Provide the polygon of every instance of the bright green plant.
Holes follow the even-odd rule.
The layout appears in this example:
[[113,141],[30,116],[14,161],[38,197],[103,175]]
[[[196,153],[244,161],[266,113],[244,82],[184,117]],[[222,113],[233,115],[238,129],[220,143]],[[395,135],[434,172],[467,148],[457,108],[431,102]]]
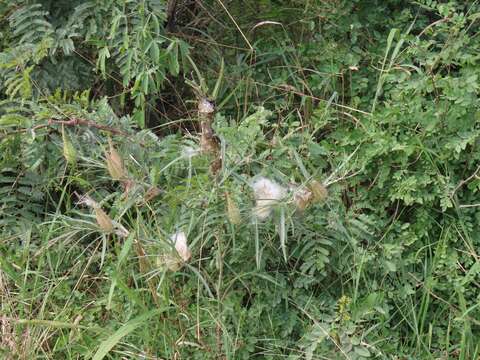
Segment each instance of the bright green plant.
[[[194,27],[177,25],[177,37],[189,40],[190,46],[164,31],[167,3],[152,1],[60,1],[10,2],[1,6],[0,107],[0,350],[29,358],[340,359],[478,359],[479,352],[478,188],[478,37],[479,5],[473,1],[340,1],[332,2],[263,0],[252,2],[204,1],[200,9],[178,0],[177,19],[190,19]],[[168,94],[189,111],[187,118],[155,122],[145,116],[175,76],[178,93]],[[208,116],[218,151],[208,152],[202,144],[202,124]],[[198,101],[212,113],[197,111]],[[193,72],[185,73],[185,58]],[[137,125],[160,125],[140,130]]]
[[6,96],[14,98],[18,95],[26,99],[49,94],[58,88],[73,90],[82,90],[89,89],[102,78],[105,86],[100,90],[100,94],[119,96],[120,101],[115,104],[123,110],[127,101],[132,110],[132,121],[141,127],[145,127],[145,115],[148,106],[154,106],[167,77],[179,75],[183,58],[188,54],[188,47],[184,42],[166,35],[164,25],[166,18],[165,7],[162,1],[154,0],[136,2],[100,1],[63,1],[29,2],[21,0],[10,2],[2,11],[1,16],[8,21],[8,46],[0,54],[1,63],[0,76],[5,85],[3,91]]

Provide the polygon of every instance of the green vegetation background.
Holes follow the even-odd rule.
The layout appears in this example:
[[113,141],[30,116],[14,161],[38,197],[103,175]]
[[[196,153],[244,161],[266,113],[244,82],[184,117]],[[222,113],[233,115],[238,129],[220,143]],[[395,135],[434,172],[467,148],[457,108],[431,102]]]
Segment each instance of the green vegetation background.
[[[480,116],[478,95],[480,83],[480,5],[478,1],[386,0],[204,0],[0,0],[0,357],[10,359],[478,359],[480,355],[480,211]],[[265,221],[259,217],[252,181],[267,178],[285,191]],[[189,248],[181,250],[172,241],[184,232]],[[306,201],[299,203],[296,190],[306,191]]]

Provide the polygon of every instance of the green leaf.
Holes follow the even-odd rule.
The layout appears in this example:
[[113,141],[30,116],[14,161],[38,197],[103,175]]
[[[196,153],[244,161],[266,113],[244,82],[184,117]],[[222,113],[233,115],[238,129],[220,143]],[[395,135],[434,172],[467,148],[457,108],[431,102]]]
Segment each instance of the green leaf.
[[224,71],[224,60],[222,57],[220,70],[219,72],[215,86],[211,96],[214,101],[217,98],[221,84],[223,79]]
[[395,272],[397,271],[397,267],[396,267],[395,263],[391,262],[393,261],[385,260],[384,262],[387,268],[390,272]]
[[358,355],[362,357],[367,358],[371,356],[370,352],[364,347],[355,347],[354,350],[354,352]]
[[109,58],[110,58],[110,53],[108,47],[104,47],[101,49],[100,50],[98,55],[97,66],[100,70],[103,76],[106,76],[106,59]]
[[129,334],[145,322],[154,316],[164,311],[163,309],[157,309],[146,313],[128,322],[122,326],[113,334],[101,343],[95,354],[91,360],[102,360],[113,348],[121,339]]
[[175,76],[179,74],[180,68],[178,57],[178,46],[177,42],[172,42],[168,48],[167,47],[167,51],[169,54],[168,61],[169,69],[170,73]]
[[279,234],[282,251],[285,262],[287,262],[287,258],[286,239],[286,229],[285,212],[285,208],[283,205],[280,209],[279,230]]

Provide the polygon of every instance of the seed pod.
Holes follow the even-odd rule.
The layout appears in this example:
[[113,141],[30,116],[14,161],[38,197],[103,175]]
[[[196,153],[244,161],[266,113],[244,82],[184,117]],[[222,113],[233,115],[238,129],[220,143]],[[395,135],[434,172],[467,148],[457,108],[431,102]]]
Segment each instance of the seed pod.
[[326,187],[321,183],[315,180],[312,180],[309,184],[308,186],[310,190],[311,190],[313,194],[313,198],[315,202],[321,202],[325,200],[328,196],[328,191]]
[[113,231],[113,225],[112,221],[106,213],[99,207],[98,207],[94,209],[97,222],[100,228],[104,231],[109,233]]
[[189,248],[187,243],[187,239],[185,233],[182,231],[176,233],[171,236],[171,240],[174,242],[176,251],[182,259],[183,261],[187,261],[189,260],[191,256],[191,252]]
[[160,195],[161,191],[158,187],[154,186],[151,186],[146,192],[144,196],[145,203],[153,199],[159,195]]
[[169,252],[162,254],[158,256],[156,261],[158,266],[166,268],[172,271],[178,271],[182,266],[183,262],[187,262],[191,257],[191,252],[188,246],[186,236],[184,232],[180,231],[170,236],[170,239],[173,243],[177,254]]
[[76,163],[77,157],[77,153],[68,135],[65,131],[63,125],[62,128],[62,134],[63,150],[63,154],[68,164],[74,165]]
[[111,176],[113,180],[120,180],[126,177],[126,173],[123,165],[123,161],[121,157],[114,147],[110,139],[109,140],[109,152],[106,153],[106,162],[108,171]]
[[129,194],[132,189],[134,189],[135,185],[135,183],[133,180],[129,179],[124,180],[122,181],[123,191],[124,189],[123,194],[122,196],[125,198],[128,197]]
[[101,206],[87,194],[81,195],[75,192],[74,192],[76,195],[78,199],[77,204],[80,205],[84,205],[93,209],[98,208]]
[[237,225],[241,223],[241,215],[239,210],[236,204],[230,196],[229,193],[226,193],[227,212],[227,216],[231,224]]
[[297,209],[301,211],[305,210],[310,204],[312,200],[313,196],[313,192],[306,188],[302,186],[303,187],[298,187],[293,190],[294,192],[293,199]]

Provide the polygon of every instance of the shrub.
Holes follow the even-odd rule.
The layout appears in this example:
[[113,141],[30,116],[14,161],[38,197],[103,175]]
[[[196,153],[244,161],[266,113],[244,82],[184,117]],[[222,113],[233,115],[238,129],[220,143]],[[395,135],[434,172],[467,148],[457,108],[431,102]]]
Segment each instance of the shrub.
[[[14,1],[0,6],[0,100],[0,324],[0,348],[6,353],[30,357],[248,359],[477,358],[479,353],[477,222],[479,170],[475,148],[478,142],[478,3],[454,1],[353,1],[315,2],[269,0],[252,2],[207,1],[203,2],[117,1]],[[152,115],[168,95],[175,120]]]

